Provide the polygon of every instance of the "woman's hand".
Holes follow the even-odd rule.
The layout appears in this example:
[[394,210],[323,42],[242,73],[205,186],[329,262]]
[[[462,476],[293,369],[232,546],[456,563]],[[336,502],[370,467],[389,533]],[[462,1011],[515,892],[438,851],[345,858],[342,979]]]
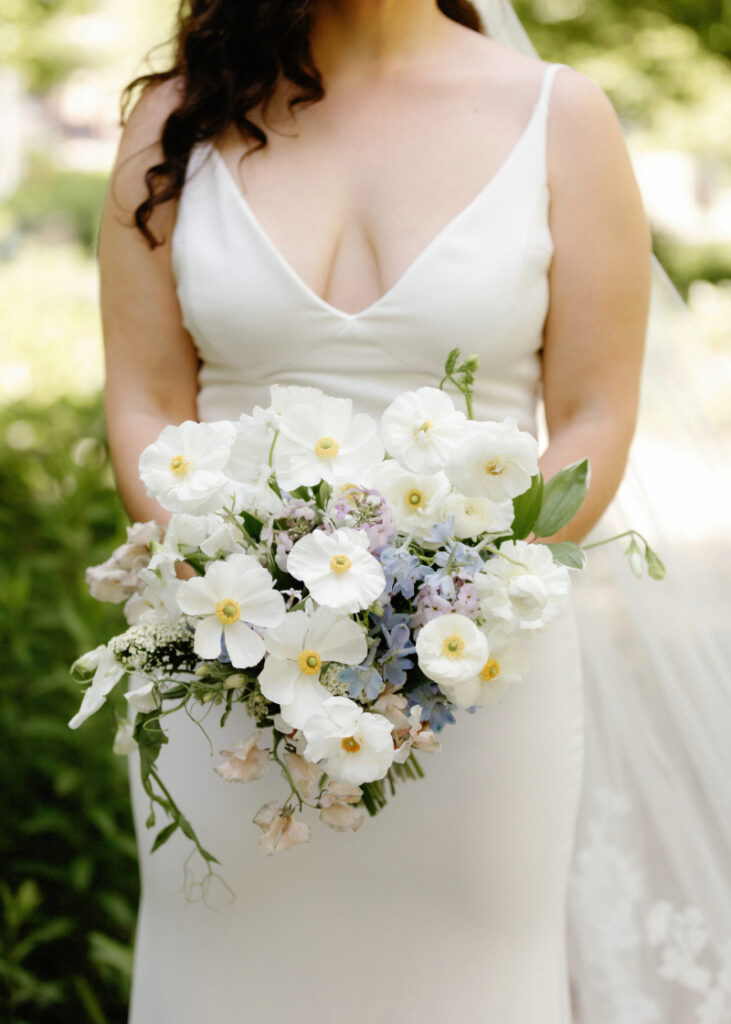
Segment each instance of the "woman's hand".
[[175,569],[176,575],[179,579],[184,580],[190,579],[192,577],[200,575],[194,567],[185,561],[180,561],[176,563]]

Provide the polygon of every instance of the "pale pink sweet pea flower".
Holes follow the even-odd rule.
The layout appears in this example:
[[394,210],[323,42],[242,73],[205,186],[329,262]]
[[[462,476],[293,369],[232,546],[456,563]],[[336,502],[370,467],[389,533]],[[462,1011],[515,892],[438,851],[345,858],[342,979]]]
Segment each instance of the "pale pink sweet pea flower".
[[356,831],[364,822],[366,815],[364,810],[353,805],[357,804],[363,794],[360,787],[331,780],[328,786],[320,796],[320,820],[330,827],[338,831]]
[[242,740],[237,743],[233,750],[220,750],[221,756],[228,757],[226,761],[214,767],[214,771],[226,781],[235,782],[247,782],[260,779],[267,771],[270,761],[268,752],[259,748],[258,743],[261,736],[261,732],[255,732],[247,741]]
[[85,577],[91,596],[100,601],[112,603],[121,603],[137,591],[140,585],[139,572],[148,565],[151,555],[150,545],[154,541],[159,542],[162,534],[162,527],[153,520],[143,523],[135,523],[127,528],[127,542],[118,547],[106,561],[98,565],[87,567]]
[[322,769],[318,765],[308,761],[299,754],[287,750],[281,756],[298,790],[303,797],[309,797],[312,789],[317,786],[318,781],[322,775]]
[[282,815],[282,805],[272,801],[263,805],[252,820],[256,824],[262,828],[264,834],[259,838],[259,846],[269,855],[284,851],[297,844],[309,841],[311,834],[310,827],[305,822],[295,819],[292,814]]

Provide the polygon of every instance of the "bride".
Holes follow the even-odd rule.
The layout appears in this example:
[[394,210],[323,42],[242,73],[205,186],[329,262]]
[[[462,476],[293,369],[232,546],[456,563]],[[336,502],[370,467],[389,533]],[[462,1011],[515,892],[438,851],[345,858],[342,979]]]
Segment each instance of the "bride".
[[[309,385],[352,398],[357,409],[378,414],[398,392],[437,382],[447,351],[455,346],[481,357],[474,409],[480,418],[512,417],[535,434],[537,399],[542,396],[549,441],[540,463],[544,476],[586,455],[592,462],[591,488],[580,514],[553,539],[581,541],[601,517],[620,485],[636,421],[651,280],[650,232],[617,119],[606,96],[582,74],[499,45],[468,0],[213,0],[183,5],[175,67],[152,77],[126,123],[104,212],[99,253],[107,374],[106,401],[109,438],[120,494],[131,519],[167,521],[168,514],[146,495],[137,473],[138,456],[168,422],[232,418],[267,400],[272,383]],[[402,789],[397,813],[371,819],[357,835],[331,834],[270,860],[251,843],[251,817],[268,796],[264,779],[255,791],[222,785],[197,727],[175,715],[159,766],[196,823],[203,844],[216,850],[236,899],[186,903],[178,888],[185,847],[173,840],[151,857],[136,763],[129,766],[143,877],[131,1014],[132,1024],[223,1019],[258,1022],[354,1020],[481,1024],[565,1024],[572,1019],[566,946],[567,892],[582,773],[582,675],[575,609],[570,607],[553,631],[535,642],[528,678],[497,703],[442,733],[442,753],[423,784]],[[240,704],[214,736],[217,749],[230,746],[251,730]]]

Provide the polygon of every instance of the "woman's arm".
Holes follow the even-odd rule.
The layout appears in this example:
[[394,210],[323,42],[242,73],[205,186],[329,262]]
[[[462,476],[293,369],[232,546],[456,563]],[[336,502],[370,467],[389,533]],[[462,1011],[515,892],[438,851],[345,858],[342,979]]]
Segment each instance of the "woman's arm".
[[143,178],[148,167],[162,160],[160,134],[168,114],[179,104],[175,80],[156,86],[143,95],[131,113],[122,136],[105,203],[99,240],[100,294],[106,365],[105,410],[111,457],[122,502],[133,522],[154,519],[165,525],[171,516],[155,500],[148,497],[137,473],[140,451],[155,440],[165,425],[198,418],[196,402],[198,359],[192,340],[183,327],[170,261],[170,241],[178,204],[173,201],[154,208],[149,226],[156,237],[165,241],[153,251],[134,225],[133,212],[148,193]]
[[581,73],[562,68],[555,80],[550,110],[548,153],[551,200],[550,220],[555,249],[550,275],[551,300],[545,328],[543,354],[543,386],[549,445],[540,462],[545,479],[569,463],[588,456],[591,464],[591,481],[586,501],[575,518],[551,539],[580,541],[598,521],[620,485],[636,424],[640,379],[649,306],[651,270],[651,235],[617,115],[603,92]]

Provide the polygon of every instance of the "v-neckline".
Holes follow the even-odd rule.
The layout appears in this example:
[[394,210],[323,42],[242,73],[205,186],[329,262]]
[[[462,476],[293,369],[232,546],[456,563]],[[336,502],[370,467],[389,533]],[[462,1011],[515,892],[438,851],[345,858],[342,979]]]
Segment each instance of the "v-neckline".
[[409,279],[449,233],[463,220],[467,218],[474,208],[493,188],[504,175],[524,143],[537,119],[541,98],[539,97],[525,126],[504,160],[486,183],[469,202],[454,215],[420,251],[394,283],[381,296],[359,311],[350,313],[335,306],[314,291],[284,257],[253,212],[245,196],[237,184],[220,151],[210,139],[206,141],[228,186],[234,193],[252,228],[279,265],[298,289],[312,302],[333,316],[347,322],[354,323],[375,313],[408,283]]

